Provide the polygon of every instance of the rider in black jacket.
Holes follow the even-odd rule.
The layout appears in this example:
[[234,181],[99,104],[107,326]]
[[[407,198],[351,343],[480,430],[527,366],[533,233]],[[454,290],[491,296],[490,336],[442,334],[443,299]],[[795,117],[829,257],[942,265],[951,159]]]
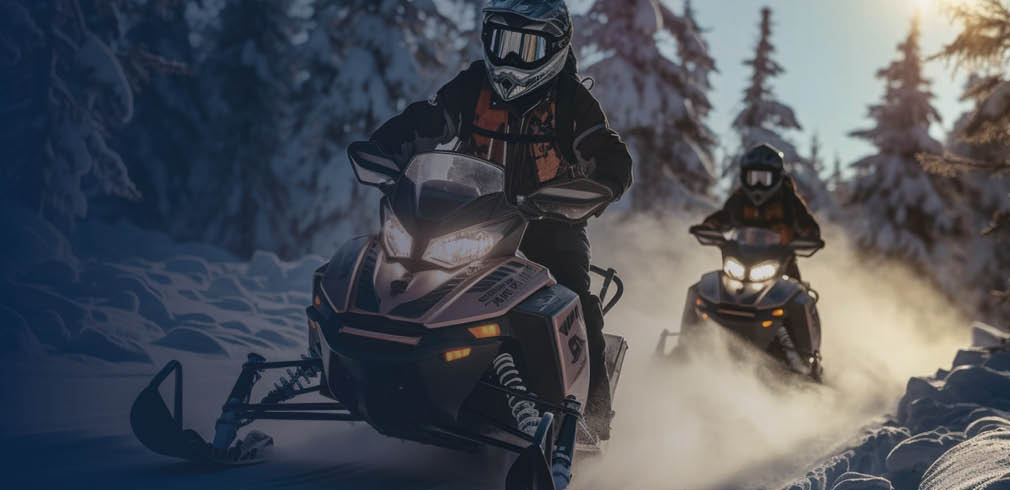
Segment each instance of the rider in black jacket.
[[[549,181],[587,176],[608,186],[617,200],[632,183],[631,156],[618,134],[611,130],[598,102],[577,78],[575,58],[571,51],[572,25],[564,0],[492,0],[483,11],[482,36],[485,60],[475,62],[439,90],[431,100],[414,103],[380,127],[370,139],[402,166],[415,154],[455,141],[455,150],[503,165],[506,173],[506,192],[512,198],[527,195]],[[603,315],[598,297],[590,293],[590,250],[585,223],[569,224],[552,221],[531,222],[520,248],[529,259],[548,267],[557,281],[580,295],[586,320],[591,366],[589,399],[586,410],[588,424],[603,439],[609,438],[609,421],[612,416],[609,383],[604,363]]]
[[[779,233],[784,243],[788,243],[795,239],[820,240],[820,228],[797,191],[795,183],[785,174],[783,153],[769,144],[760,144],[748,151],[741,159],[741,187],[734,191],[722,208],[705,219],[701,226],[713,229],[726,230],[743,226],[765,228]],[[786,267],[785,274],[800,280],[800,274],[794,257]]]

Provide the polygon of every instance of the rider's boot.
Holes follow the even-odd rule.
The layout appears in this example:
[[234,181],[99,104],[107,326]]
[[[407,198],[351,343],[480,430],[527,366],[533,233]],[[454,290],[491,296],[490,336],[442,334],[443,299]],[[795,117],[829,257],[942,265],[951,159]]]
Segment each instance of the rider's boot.
[[594,295],[586,294],[582,299],[589,346],[590,378],[587,405],[585,411],[586,423],[590,430],[601,440],[608,440],[610,436],[610,424],[613,417],[610,383],[609,377],[605,364],[605,338],[602,331],[604,323],[602,310],[599,298]]

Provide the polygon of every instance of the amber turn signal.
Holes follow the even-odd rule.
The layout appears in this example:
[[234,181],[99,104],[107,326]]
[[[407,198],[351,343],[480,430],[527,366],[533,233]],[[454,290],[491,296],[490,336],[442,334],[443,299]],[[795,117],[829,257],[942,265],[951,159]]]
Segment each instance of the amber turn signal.
[[472,349],[469,347],[465,347],[448,351],[444,353],[443,357],[446,362],[450,362],[465,358],[471,354]]
[[468,328],[469,332],[477,339],[481,339],[500,336],[501,332],[499,324],[494,323],[482,325]]
[[773,324],[774,323],[770,320],[767,320],[762,322],[762,327],[765,328],[771,327]]
[[775,317],[780,317],[784,316],[784,310],[782,309],[776,309],[772,311],[772,316]]
[[696,302],[695,302],[697,306],[703,306],[704,303],[703,302],[701,299],[696,299]]

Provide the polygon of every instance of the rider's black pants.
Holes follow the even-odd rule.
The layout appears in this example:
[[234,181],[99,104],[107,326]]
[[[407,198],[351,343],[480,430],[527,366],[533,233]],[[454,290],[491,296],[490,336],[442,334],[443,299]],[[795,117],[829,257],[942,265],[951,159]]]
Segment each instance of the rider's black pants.
[[590,292],[590,248],[585,224],[574,225],[553,221],[535,221],[530,223],[520,247],[521,251],[531,260],[547,267],[558,282],[579,295],[581,300],[586,323],[590,360],[590,377],[589,400],[586,409],[589,414],[610,414],[610,398],[609,381],[605,367],[605,339],[602,331],[604,324],[602,311],[599,299]]

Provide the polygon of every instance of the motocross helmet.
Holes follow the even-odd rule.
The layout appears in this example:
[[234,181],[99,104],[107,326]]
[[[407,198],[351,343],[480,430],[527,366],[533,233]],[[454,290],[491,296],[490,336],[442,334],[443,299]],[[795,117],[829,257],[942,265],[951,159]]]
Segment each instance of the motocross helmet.
[[784,166],[784,156],[782,152],[769,144],[760,144],[747,151],[740,159],[740,177],[743,191],[755,206],[759,206],[763,204],[781,188],[783,180]]
[[483,10],[483,20],[481,34],[485,64],[490,82],[495,92],[503,101],[512,101],[532,91],[548,82],[561,72],[565,64],[572,40],[572,22],[564,0],[490,0]]

